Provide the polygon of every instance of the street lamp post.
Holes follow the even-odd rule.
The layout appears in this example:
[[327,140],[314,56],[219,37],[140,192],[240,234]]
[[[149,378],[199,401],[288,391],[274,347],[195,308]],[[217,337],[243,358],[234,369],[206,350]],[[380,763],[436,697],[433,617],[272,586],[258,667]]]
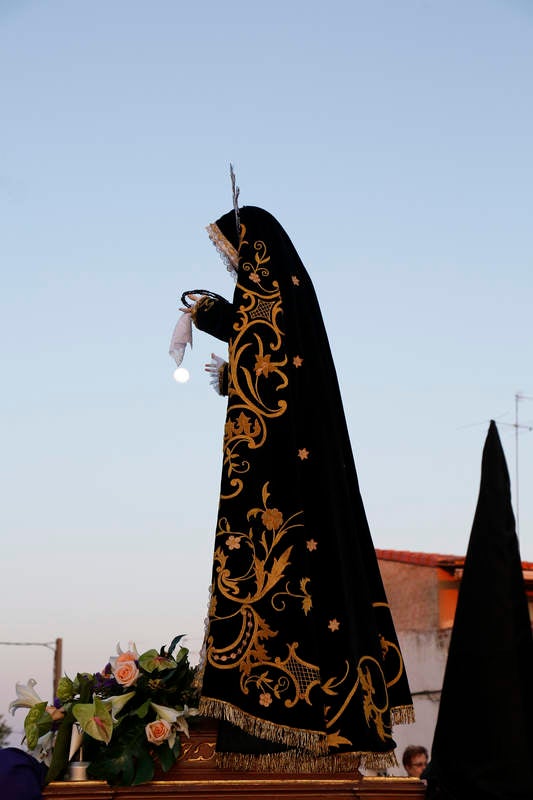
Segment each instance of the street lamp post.
[[6,641],[0,642],[0,645],[11,646],[40,646],[45,647],[54,653],[53,672],[53,695],[56,696],[58,683],[62,673],[62,638],[58,637],[54,642],[8,642]]

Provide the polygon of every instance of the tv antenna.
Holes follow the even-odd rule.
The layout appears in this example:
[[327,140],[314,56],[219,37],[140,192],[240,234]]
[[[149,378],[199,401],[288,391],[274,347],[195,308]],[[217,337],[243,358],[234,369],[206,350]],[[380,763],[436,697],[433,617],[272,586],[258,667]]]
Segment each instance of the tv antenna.
[[515,395],[515,421],[513,425],[515,432],[515,472],[516,494],[516,530],[518,538],[520,529],[519,520],[519,434],[521,428],[529,431],[533,430],[533,426],[519,423],[519,403],[523,400],[533,400],[533,396],[529,396],[525,395],[518,391]]

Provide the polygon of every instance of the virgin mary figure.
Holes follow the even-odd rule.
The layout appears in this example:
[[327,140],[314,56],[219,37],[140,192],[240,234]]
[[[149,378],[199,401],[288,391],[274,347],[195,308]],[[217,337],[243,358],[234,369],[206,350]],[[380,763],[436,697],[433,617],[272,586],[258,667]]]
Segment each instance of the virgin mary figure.
[[286,232],[272,215],[258,207],[244,206],[237,217],[233,210],[208,227],[209,236],[236,279],[232,303],[217,296],[201,295],[189,311],[196,326],[228,344],[228,360],[214,366],[219,391],[228,396],[223,445],[222,475],[214,551],[211,594],[201,676],[201,714],[220,720],[217,750],[220,763],[231,767],[301,771],[345,771],[362,767],[382,769],[395,763],[392,725],[413,720],[413,707],[402,658],[362,502],[336,374],[317,298],[308,274]]

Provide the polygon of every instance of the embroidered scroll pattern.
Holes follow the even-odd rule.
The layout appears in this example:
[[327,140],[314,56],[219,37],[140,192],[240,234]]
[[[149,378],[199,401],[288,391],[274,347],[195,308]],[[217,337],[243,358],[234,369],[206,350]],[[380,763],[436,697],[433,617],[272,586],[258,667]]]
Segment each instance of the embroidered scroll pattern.
[[[231,499],[241,492],[244,484],[242,476],[249,472],[251,465],[245,453],[262,447],[267,438],[267,421],[280,416],[286,412],[287,402],[280,394],[289,382],[283,368],[287,365],[287,358],[281,351],[283,335],[278,322],[282,309],[279,283],[270,278],[269,264],[270,260],[265,243],[259,240],[253,244],[253,261],[245,261],[241,264],[242,277],[238,287],[242,293],[242,301],[239,307],[229,350],[229,360],[228,411],[224,434],[224,471],[230,485],[222,491],[221,499]],[[245,285],[247,277],[251,285]],[[245,239],[241,244],[248,244]]]
[[[331,729],[340,719],[358,690],[362,692],[363,711],[367,725],[375,727],[377,734],[382,741],[392,738],[392,728],[389,715],[390,707],[388,689],[399,681],[404,673],[403,659],[397,645],[379,634],[379,639],[382,657],[380,662],[371,656],[365,655],[358,662],[355,676],[350,679],[350,665],[346,661],[346,671],[341,678],[332,677],[322,684],[322,691],[331,698],[343,696],[335,710],[330,706],[326,708],[326,728]],[[340,729],[328,735],[328,743],[331,748],[348,743],[340,734]],[[390,608],[386,602],[373,603],[373,609]]]
[[[380,632],[379,638],[382,654],[382,662],[384,666],[386,674],[386,683],[388,689],[398,682],[404,674],[404,664],[401,652],[397,644],[387,639]],[[377,602],[372,604],[374,609],[385,608],[388,612],[390,609],[389,603],[384,602]]]
[[[360,658],[356,668],[356,678],[352,672],[353,667],[347,662],[344,675],[340,678],[333,677],[325,681],[321,687],[323,691],[331,700],[332,705],[325,707],[326,728],[330,730],[339,722],[358,691],[362,693],[362,706],[367,726],[375,728],[377,734],[381,740],[392,739],[392,729],[389,719],[389,702],[387,687],[381,664],[374,658],[367,655]],[[341,736],[340,727],[328,734],[328,746],[337,747],[341,744],[350,744],[349,740]],[[333,708],[334,698],[339,698],[340,702]]]
[[[236,610],[222,617],[217,612],[217,603],[213,602],[210,611],[210,621],[237,621],[239,630],[234,640],[223,646],[215,646],[213,634],[207,637],[207,661],[218,669],[240,669],[240,689],[246,696],[254,690],[259,705],[267,707],[277,699],[290,709],[300,701],[310,704],[310,690],[320,683],[319,669],[298,656],[298,642],[287,643],[286,658],[273,657],[269,654],[267,641],[279,635],[257,611],[257,603],[269,604],[274,612],[283,612],[289,599],[298,603],[306,616],[312,607],[312,600],[308,587],[309,579],[305,577],[298,578],[296,587],[288,580],[284,581],[286,569],[289,565],[293,545],[288,545],[286,538],[290,530],[303,527],[301,510],[285,519],[281,510],[268,506],[268,481],[262,488],[262,507],[251,508],[246,515],[251,527],[246,531],[235,531],[227,518],[220,518],[217,533],[217,544],[214,557],[215,567],[216,595],[225,599]],[[239,550],[238,573],[231,554]]]

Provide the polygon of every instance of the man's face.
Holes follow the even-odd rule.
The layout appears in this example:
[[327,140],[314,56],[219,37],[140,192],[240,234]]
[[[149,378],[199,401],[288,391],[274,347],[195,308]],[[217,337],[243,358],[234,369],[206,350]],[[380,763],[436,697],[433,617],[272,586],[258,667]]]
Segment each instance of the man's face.
[[423,754],[418,754],[420,755],[414,756],[406,768],[408,776],[413,777],[419,778],[427,766],[427,757]]

